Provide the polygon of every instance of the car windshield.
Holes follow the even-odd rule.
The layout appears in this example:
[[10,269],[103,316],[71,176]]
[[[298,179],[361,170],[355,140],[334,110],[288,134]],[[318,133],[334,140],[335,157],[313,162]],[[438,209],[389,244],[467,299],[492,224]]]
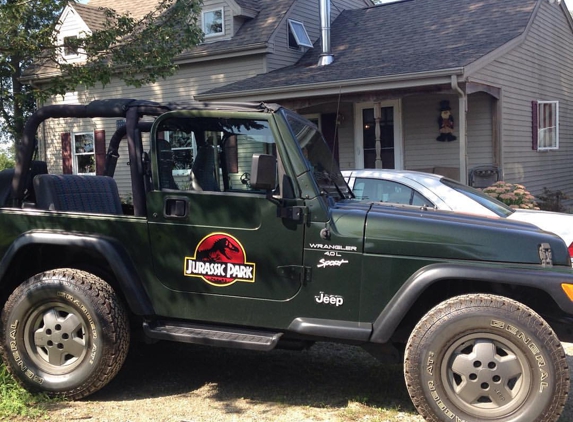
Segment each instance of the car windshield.
[[343,178],[332,152],[326,143],[322,135],[316,126],[309,121],[293,113],[285,112],[286,117],[292,131],[298,142],[317,183],[322,192],[327,194],[336,200],[352,198],[353,194]]
[[440,181],[445,185],[468,197],[494,213],[500,217],[507,217],[515,212],[514,210],[505,204],[497,200],[477,189],[462,184],[449,179],[444,178]]

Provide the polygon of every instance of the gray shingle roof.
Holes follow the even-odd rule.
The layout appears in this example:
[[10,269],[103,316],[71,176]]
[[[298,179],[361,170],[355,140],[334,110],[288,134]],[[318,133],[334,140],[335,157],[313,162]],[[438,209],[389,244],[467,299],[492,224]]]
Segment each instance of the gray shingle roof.
[[260,4],[261,2],[258,0],[235,0],[237,4],[241,7],[250,9],[259,11],[261,7]]
[[524,33],[538,0],[407,0],[369,8],[343,11],[331,25],[331,42],[334,62],[327,66],[317,67],[320,52],[320,40],[294,65],[209,91],[203,95],[222,93],[237,93],[259,89],[296,86],[317,83],[333,83],[365,78],[399,75],[465,67]]
[[[151,11],[159,4],[160,0],[89,0],[88,5],[97,8],[109,8],[121,14],[129,13],[133,18],[141,18]],[[77,2],[73,5],[74,9],[78,4]]]
[[97,31],[103,29],[104,25],[105,17],[104,12],[100,8],[91,6],[84,4],[78,3],[74,3],[73,7],[78,13],[84,21],[89,28],[93,31]]
[[[223,40],[218,42],[206,43],[198,46],[188,53],[189,56],[214,54],[226,51],[233,51],[240,48],[245,48],[251,45],[258,45],[267,43],[281,20],[296,0],[235,0],[239,6],[252,10],[258,11],[257,16],[246,21],[231,40]],[[158,4],[160,0],[90,0],[88,4],[93,8],[110,8],[119,13],[130,12],[134,17],[142,16],[152,10]],[[83,18],[82,10],[78,11]],[[74,7],[80,5],[76,3]]]

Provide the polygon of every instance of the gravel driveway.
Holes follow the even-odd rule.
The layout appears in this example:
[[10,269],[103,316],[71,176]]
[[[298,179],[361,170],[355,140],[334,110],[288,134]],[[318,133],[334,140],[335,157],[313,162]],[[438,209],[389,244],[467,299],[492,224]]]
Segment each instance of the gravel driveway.
[[[259,422],[326,421],[423,421],[411,405],[404,383],[400,366],[382,365],[359,348],[332,344],[318,344],[309,350],[301,352],[278,350],[267,353],[210,348],[164,342],[153,345],[142,345],[132,349],[125,365],[118,376],[103,390],[79,402],[64,402],[52,404],[47,416],[53,421],[141,422],[255,421]],[[573,421],[573,393],[560,421]],[[565,344],[569,359],[569,366],[573,368],[573,344]]]

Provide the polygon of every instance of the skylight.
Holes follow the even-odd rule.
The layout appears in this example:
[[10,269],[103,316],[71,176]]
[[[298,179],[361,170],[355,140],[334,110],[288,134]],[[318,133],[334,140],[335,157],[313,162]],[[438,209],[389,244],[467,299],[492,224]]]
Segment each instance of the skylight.
[[298,47],[308,47],[312,49],[313,45],[304,26],[303,22],[300,22],[288,19],[289,29],[290,27],[290,33],[293,37],[295,42]]

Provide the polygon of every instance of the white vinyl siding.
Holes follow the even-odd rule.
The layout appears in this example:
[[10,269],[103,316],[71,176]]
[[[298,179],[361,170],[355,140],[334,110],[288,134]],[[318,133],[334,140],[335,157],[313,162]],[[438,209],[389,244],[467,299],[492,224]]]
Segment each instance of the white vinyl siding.
[[[573,179],[571,175],[571,165],[573,157],[573,106],[570,93],[573,86],[573,33],[566,16],[558,5],[547,2],[541,2],[539,12],[524,43],[470,77],[474,80],[502,87],[502,128],[503,162],[504,177],[506,181],[524,184],[529,191],[535,194],[540,193],[544,187],[573,193]],[[559,101],[560,112],[559,140],[559,150],[540,153],[532,149],[532,102],[536,100]]]
[[473,167],[487,165],[494,165],[493,124],[492,116],[493,110],[493,98],[487,94],[483,93],[476,93],[469,96],[468,101],[468,109],[472,111],[468,113],[467,128],[467,141],[468,171]]
[[406,97],[402,100],[403,120],[404,152],[404,168],[411,170],[432,168],[437,166],[446,167],[459,167],[459,140],[452,142],[440,142],[436,140],[439,134],[438,118],[440,114],[439,104],[443,100],[449,100],[452,107],[451,113],[454,118],[454,135],[458,136],[459,118],[457,97],[450,95],[415,95]]

